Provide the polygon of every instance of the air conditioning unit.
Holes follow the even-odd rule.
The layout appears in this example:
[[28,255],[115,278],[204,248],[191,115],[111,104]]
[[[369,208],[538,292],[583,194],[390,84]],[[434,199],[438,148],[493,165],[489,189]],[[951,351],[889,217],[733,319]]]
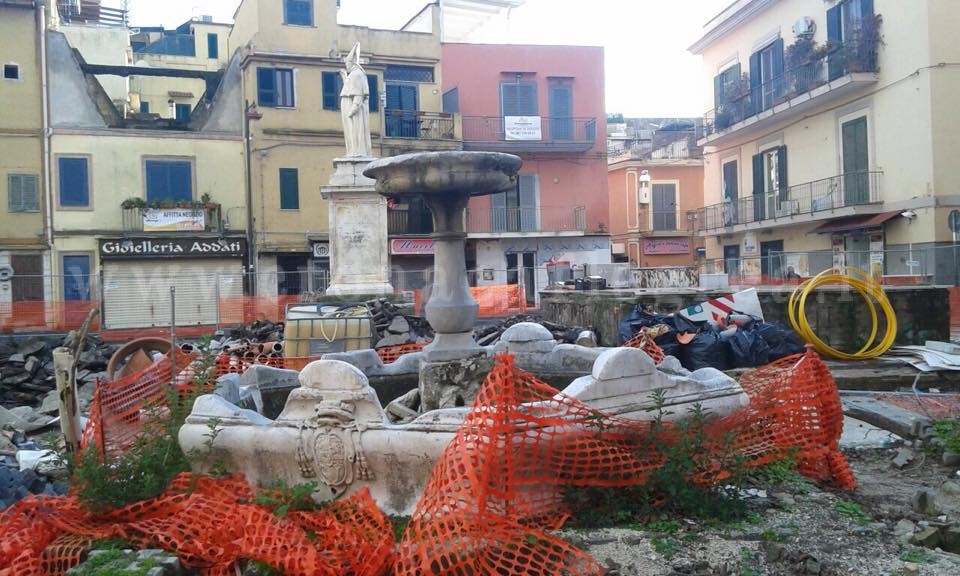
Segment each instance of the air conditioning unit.
[[201,15],[200,18],[200,22],[203,23],[213,23],[213,16],[211,15]]
[[813,19],[809,17],[800,17],[794,24],[792,29],[796,37],[801,38],[812,37],[816,31],[816,25]]

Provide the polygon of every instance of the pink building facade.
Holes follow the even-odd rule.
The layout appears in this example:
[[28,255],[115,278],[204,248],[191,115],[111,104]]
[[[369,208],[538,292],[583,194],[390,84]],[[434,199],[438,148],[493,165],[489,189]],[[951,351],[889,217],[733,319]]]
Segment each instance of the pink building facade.
[[445,112],[458,113],[462,119],[463,150],[508,152],[524,159],[516,192],[472,199],[467,215],[468,267],[477,271],[470,279],[478,285],[522,283],[527,287],[528,302],[536,302],[536,291],[548,285],[547,268],[555,262],[567,262],[575,268],[611,262],[604,96],[604,55],[601,47],[463,44],[443,44],[441,61]]

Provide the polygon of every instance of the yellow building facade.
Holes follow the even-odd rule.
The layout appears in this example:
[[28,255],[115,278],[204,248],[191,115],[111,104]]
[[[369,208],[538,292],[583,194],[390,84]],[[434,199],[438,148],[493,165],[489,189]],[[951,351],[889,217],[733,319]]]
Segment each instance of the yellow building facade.
[[337,0],[243,0],[237,10],[229,44],[241,60],[247,128],[249,132],[249,167],[255,235],[252,250],[256,255],[257,291],[262,295],[323,291],[326,287],[329,234],[327,203],[320,198],[320,188],[327,183],[333,170],[332,160],[344,153],[339,96],[342,59],[358,42],[371,90],[370,113],[374,155],[383,157],[415,150],[459,149],[461,145],[459,117],[442,111],[439,7],[431,4],[417,17],[417,28],[428,32],[380,30],[337,24]]
[[30,0],[0,0],[0,102],[5,103],[0,108],[0,203],[0,302],[41,300],[49,295],[49,286],[42,280],[50,266],[45,217],[43,147],[43,111],[40,30],[40,12]]
[[960,46],[953,37],[960,18],[960,5],[950,0],[738,0],[710,22],[690,51],[702,55],[705,73],[713,87],[706,103],[706,136],[698,142],[705,147],[705,209],[698,214],[699,233],[706,237],[708,271],[725,271],[738,279],[775,280],[794,275],[807,277],[835,265],[853,266],[896,280],[952,281],[957,271],[949,215],[960,206],[960,178],[948,160],[960,134],[960,120],[949,104],[960,89]]

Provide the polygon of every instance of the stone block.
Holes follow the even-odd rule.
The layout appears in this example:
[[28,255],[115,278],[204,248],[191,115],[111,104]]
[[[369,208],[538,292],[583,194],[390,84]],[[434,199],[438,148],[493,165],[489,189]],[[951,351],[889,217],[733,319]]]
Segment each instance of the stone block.
[[432,362],[425,361],[420,364],[420,380],[421,414],[435,409],[467,407],[471,405],[483,381],[492,369],[494,362],[493,358],[485,353],[481,353],[459,360]]
[[221,376],[217,379],[214,393],[222,397],[229,402],[233,404],[237,404],[241,401],[240,386],[240,374],[229,373]]

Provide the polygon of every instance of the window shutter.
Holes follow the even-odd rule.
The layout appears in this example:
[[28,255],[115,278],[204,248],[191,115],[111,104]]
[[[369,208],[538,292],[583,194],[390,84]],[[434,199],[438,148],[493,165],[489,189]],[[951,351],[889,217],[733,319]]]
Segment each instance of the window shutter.
[[773,47],[772,64],[772,76],[774,99],[776,100],[784,94],[786,85],[784,77],[784,70],[785,66],[784,57],[784,39],[778,38],[774,43]]
[[8,212],[14,213],[24,211],[23,204],[23,193],[22,176],[12,174],[8,176]]
[[750,58],[750,72],[749,72],[751,92],[750,99],[750,108],[751,114],[759,113],[762,109],[762,75],[761,56],[760,52],[754,52]]
[[401,99],[401,92],[400,85],[388,83],[385,85],[386,97],[386,110],[388,111],[402,108]]
[[762,220],[764,217],[764,179],[763,168],[764,164],[762,154],[757,154],[752,157],[753,183],[753,193],[754,215],[754,220]]
[[725,74],[721,73],[714,77],[714,103],[715,111],[719,111],[725,102],[724,94]]
[[279,170],[280,180],[280,197],[281,209],[286,209],[295,210],[299,209],[299,184],[298,169],[282,168]]
[[506,200],[506,193],[498,193],[491,196],[491,230],[495,232],[505,231],[507,227]]
[[334,72],[324,71],[322,74],[322,89],[323,109],[328,110],[340,110],[340,93],[342,89],[342,79],[339,72]]
[[777,152],[778,160],[778,174],[779,196],[781,200],[789,200],[789,186],[787,176],[787,148],[785,145],[778,148]]
[[274,68],[257,68],[257,75],[258,97],[258,105],[272,107],[277,106],[277,98],[276,75]]
[[60,205],[66,207],[85,207],[89,205],[89,186],[87,158],[60,158],[58,162],[59,176]]
[[502,100],[501,105],[504,116],[537,116],[536,87],[535,83],[525,82],[523,83],[501,83],[501,96]]
[[23,211],[30,212],[38,212],[40,208],[39,177],[34,175],[20,175],[21,187],[21,198]]
[[367,75],[370,96],[369,97],[369,112],[379,112],[379,99],[378,78],[374,75]]
[[873,17],[874,13],[874,0],[860,0],[861,10],[862,17],[865,19]]
[[218,35],[214,33],[208,33],[207,37],[208,49],[208,59],[217,59],[219,55],[218,44]]
[[537,176],[533,174],[525,174],[519,175],[518,182],[518,190],[520,214],[520,231],[535,231],[537,228],[537,207],[536,190]]

